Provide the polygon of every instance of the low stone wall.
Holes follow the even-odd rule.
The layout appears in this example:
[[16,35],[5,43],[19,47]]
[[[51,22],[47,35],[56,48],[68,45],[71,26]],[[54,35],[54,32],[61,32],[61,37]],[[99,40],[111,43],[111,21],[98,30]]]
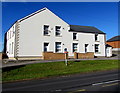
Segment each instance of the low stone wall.
[[74,58],[77,59],[90,59],[94,58],[94,53],[92,52],[82,53],[78,53],[74,52]]
[[[43,60],[58,60],[65,59],[65,54],[63,53],[59,53],[47,52],[43,52]],[[67,57],[68,59],[68,55],[67,53]]]

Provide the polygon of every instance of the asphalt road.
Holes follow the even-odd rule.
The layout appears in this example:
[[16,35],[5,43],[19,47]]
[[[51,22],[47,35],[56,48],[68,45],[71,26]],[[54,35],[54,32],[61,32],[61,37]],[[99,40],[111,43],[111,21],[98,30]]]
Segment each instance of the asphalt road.
[[91,91],[91,93],[96,92],[104,91],[102,92],[105,93],[118,93],[120,91],[119,86],[119,81],[120,83],[118,76],[119,71],[118,70],[114,70],[112,71],[96,72],[95,73],[81,74],[65,76],[63,76],[51,78],[36,80],[24,81],[20,82],[8,83],[4,83],[2,87],[3,91],[3,93],[21,93],[25,92],[30,93],[38,92],[42,93],[57,92],[64,93],[62,92],[69,93],[87,93]]

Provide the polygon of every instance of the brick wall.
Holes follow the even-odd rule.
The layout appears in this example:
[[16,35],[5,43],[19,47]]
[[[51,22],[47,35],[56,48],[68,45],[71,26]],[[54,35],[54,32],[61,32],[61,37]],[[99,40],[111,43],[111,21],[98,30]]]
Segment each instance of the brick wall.
[[74,58],[77,59],[87,59],[94,58],[94,53],[93,52],[83,53],[78,53],[74,52]]
[[110,42],[107,42],[105,43],[110,45],[114,48],[120,48],[120,41],[114,41]]
[[[58,60],[65,59],[65,54],[63,53],[59,53],[47,52],[43,52],[43,59],[46,60]],[[68,58],[68,55],[67,56]]]
[[0,60],[2,60],[2,53],[0,53]]

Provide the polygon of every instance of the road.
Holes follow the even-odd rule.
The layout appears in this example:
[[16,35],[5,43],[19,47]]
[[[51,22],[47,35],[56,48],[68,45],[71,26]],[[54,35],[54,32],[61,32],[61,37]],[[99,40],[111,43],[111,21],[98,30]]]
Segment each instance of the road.
[[[71,75],[67,76],[63,76],[51,78],[36,80],[23,81],[19,82],[9,83],[4,83],[3,86],[3,93],[15,93],[13,92],[17,93],[26,92],[30,93],[39,92],[45,93],[46,92],[58,92],[63,93],[65,90],[65,93],[83,93],[81,92],[88,93],[90,91],[92,91],[91,93],[93,93],[93,91],[99,91],[103,91],[103,93],[106,93],[108,90],[108,93],[112,93],[110,91],[113,93],[118,93],[119,89],[119,81],[120,83],[118,76],[119,71],[117,70],[114,70],[110,71],[98,72],[83,74]],[[16,91],[18,92],[15,92]]]

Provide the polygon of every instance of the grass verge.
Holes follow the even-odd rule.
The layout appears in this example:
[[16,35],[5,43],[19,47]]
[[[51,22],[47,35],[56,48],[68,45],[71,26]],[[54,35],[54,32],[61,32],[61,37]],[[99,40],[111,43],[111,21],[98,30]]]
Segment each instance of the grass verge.
[[64,62],[58,62],[44,63],[32,64],[23,66],[8,68],[3,69],[2,72],[2,81],[5,82],[15,81],[17,80],[34,79],[43,78],[52,76],[56,76],[72,74],[82,73],[98,71],[108,70],[117,69],[118,67],[118,60],[85,60],[83,61],[78,62],[70,61],[68,62],[68,66],[66,66]]

